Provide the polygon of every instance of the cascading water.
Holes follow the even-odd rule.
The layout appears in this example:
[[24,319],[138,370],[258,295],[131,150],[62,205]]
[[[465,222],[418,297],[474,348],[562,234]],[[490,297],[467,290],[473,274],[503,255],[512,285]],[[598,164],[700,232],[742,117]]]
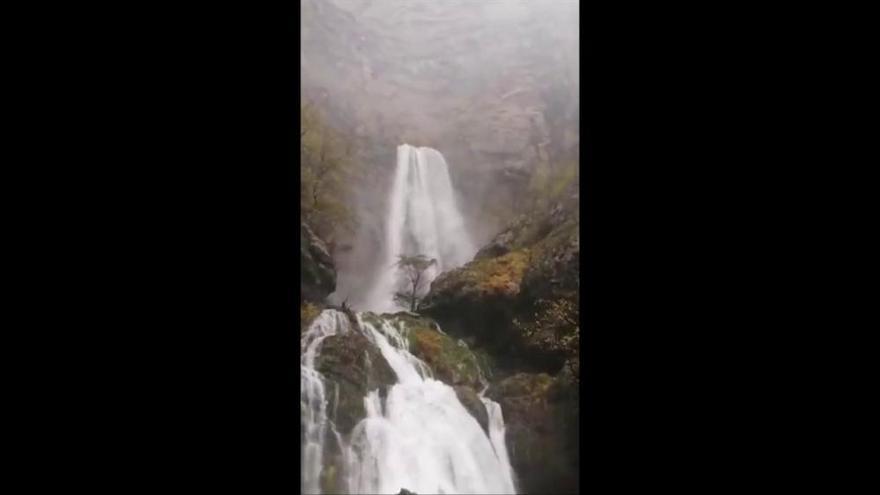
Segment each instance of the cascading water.
[[380,272],[364,307],[374,311],[392,311],[403,309],[394,302],[393,294],[407,283],[404,276],[396,266],[400,255],[422,255],[437,261],[426,274],[423,291],[427,290],[431,282],[440,272],[460,266],[472,259],[476,251],[457,205],[447,164],[441,153],[431,148],[403,144],[397,148],[397,165],[390,197],[390,205],[385,224],[386,228],[385,250]]
[[[372,313],[368,321],[358,312],[355,325],[346,313],[330,309],[321,312],[301,338],[302,493],[320,493],[330,477],[335,490],[350,493],[399,493],[402,487],[417,493],[515,493],[514,475],[505,445],[503,416],[500,405],[484,397],[487,383],[479,394],[488,416],[487,432],[461,403],[452,387],[434,379],[429,366],[409,352],[405,323]],[[447,164],[439,152],[430,148],[417,148],[404,144],[397,148],[397,163],[385,225],[386,237],[380,272],[366,298],[357,298],[356,307],[379,313],[401,310],[392,297],[406,284],[405,274],[396,266],[400,256],[422,255],[435,261],[426,277],[422,293],[440,272],[464,265],[476,252],[457,206]],[[361,333],[386,361],[398,379],[382,398],[378,389],[369,390],[363,400],[366,416],[349,431],[338,431],[334,419],[340,400],[338,387],[315,368],[326,338],[354,332]]]
[[[409,353],[405,327],[397,328],[384,318],[370,318],[379,324],[367,322],[361,313],[357,314],[357,325],[353,325],[346,314],[335,310],[324,310],[301,337],[302,467],[302,493],[321,493],[320,481],[330,441],[343,460],[341,472],[335,474],[342,479],[341,487],[349,493],[397,494],[403,488],[419,493],[489,493],[498,494],[515,493],[514,478],[504,442],[504,426],[500,405],[480,395],[489,415],[488,435],[462,404],[451,387],[432,378],[429,366]],[[333,335],[343,335],[358,331],[377,347],[397,377],[397,383],[390,387],[383,402],[378,390],[371,390],[363,400],[367,414],[348,434],[340,434],[334,425],[332,413],[328,414],[328,404],[338,404],[338,396],[329,401],[324,379],[315,368],[316,359],[320,356],[322,341]]]

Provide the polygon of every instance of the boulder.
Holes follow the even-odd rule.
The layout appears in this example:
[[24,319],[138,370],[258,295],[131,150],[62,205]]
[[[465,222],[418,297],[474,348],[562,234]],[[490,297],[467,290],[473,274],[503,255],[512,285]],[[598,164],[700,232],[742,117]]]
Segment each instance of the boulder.
[[[346,334],[330,336],[323,341],[321,351],[316,360],[316,369],[325,377],[327,394],[329,399],[328,410],[339,432],[346,435],[366,415],[363,400],[368,392],[378,389],[383,392],[396,382],[396,376],[378,349],[374,346],[361,334],[354,332]],[[338,403],[336,399],[335,388],[338,388]]]
[[552,339],[528,338],[514,321],[527,324],[535,319],[539,308],[538,302],[565,299],[577,304],[579,297],[579,217],[571,204],[555,203],[532,215],[522,215],[512,222],[478,253],[473,261],[458,269],[442,273],[433,283],[421,306],[421,311],[434,318],[450,333],[458,337],[473,337],[478,346],[485,348],[501,366],[512,370],[557,373],[567,357],[551,344]]
[[429,293],[422,302],[420,311],[437,319],[445,330],[454,335],[475,337],[477,344],[499,355],[503,354],[516,337],[510,331],[510,323],[518,306],[522,280],[529,263],[529,251],[520,249],[498,257],[477,259],[458,269],[443,273],[433,282]]

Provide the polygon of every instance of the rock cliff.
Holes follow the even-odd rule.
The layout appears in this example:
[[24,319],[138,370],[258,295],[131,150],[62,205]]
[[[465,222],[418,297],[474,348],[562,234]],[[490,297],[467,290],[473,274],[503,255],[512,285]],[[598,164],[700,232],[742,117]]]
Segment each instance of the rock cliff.
[[[578,2],[567,0],[538,0],[509,2],[348,0],[303,0],[302,5],[301,75],[303,100],[314,101],[329,110],[330,121],[352,138],[359,161],[386,173],[366,177],[364,189],[383,188],[394,165],[394,146],[403,143],[431,146],[443,152],[452,169],[453,180],[465,202],[466,218],[476,219],[472,227],[481,242],[500,225],[493,222],[511,208],[537,165],[578,156],[579,77],[578,62]],[[382,211],[382,195],[365,194],[359,200],[369,203],[367,211]]]
[[450,335],[471,341],[477,353],[485,349],[493,374],[487,395],[501,405],[507,427],[507,444],[513,466],[525,493],[574,493],[578,487],[579,335],[579,217],[574,201],[568,204],[557,203],[546,211],[520,217],[491,240],[478,254],[475,260],[461,268],[444,273],[435,280],[421,310],[436,320]]
[[322,303],[335,288],[336,282],[336,272],[333,260],[325,244],[309,227],[306,223],[301,222],[300,237],[301,303]]

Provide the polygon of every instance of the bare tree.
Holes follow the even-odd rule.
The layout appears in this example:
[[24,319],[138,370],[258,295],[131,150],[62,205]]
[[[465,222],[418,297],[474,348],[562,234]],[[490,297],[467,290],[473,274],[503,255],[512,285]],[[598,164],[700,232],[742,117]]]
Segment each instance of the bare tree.
[[394,297],[397,302],[410,306],[410,312],[415,312],[418,308],[418,304],[420,299],[419,295],[422,291],[424,283],[427,278],[424,273],[432,266],[436,265],[436,259],[429,259],[425,256],[420,254],[412,256],[400,256],[398,262],[394,265],[403,269],[410,283],[409,289],[405,292],[399,292],[395,293]]

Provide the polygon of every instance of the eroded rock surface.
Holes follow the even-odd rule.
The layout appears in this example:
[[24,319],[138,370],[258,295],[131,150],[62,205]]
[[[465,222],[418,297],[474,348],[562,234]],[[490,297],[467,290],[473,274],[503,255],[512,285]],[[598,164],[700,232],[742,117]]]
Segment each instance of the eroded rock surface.
[[301,222],[300,236],[301,240],[300,248],[301,286],[301,298],[303,302],[322,303],[335,288],[336,284],[336,272],[333,260],[325,244],[311,229],[307,224]]
[[525,493],[576,493],[578,484],[578,408],[575,396],[567,391],[572,385],[546,374],[518,373],[502,380],[490,388],[487,395],[501,405],[505,420],[507,445],[512,465],[519,478],[520,488]]
[[[367,338],[355,332],[328,337],[323,341],[320,355],[316,358],[316,368],[326,379],[327,394],[330,398],[329,411],[335,411],[335,417],[331,412],[331,417],[334,421],[340,433],[349,433],[356,423],[365,417],[363,399],[369,392],[377,389],[384,390],[396,382],[396,376],[378,349],[369,342]],[[338,387],[338,403],[335,397]]]
[[554,346],[547,344],[548,340],[525,335],[514,322],[534,320],[540,301],[565,300],[576,306],[579,302],[579,233],[577,216],[559,205],[540,215],[519,217],[477,254],[475,260],[458,269],[443,273],[435,280],[421,307],[424,313],[436,319],[448,333],[458,336],[469,336],[507,367],[524,371],[558,372],[567,357]]
[[[579,144],[578,2],[553,0],[520,2],[426,1],[303,0],[302,4],[301,65],[303,98],[328,109],[329,122],[351,136],[358,162],[370,164],[380,172],[394,169],[394,147],[404,142],[418,146],[431,146],[443,152],[452,169],[453,181],[465,200],[465,217],[485,219],[487,213],[513,206],[538,164],[578,156]],[[388,188],[381,180],[389,174],[368,174],[367,179],[377,181],[364,187]],[[375,203],[366,208],[382,210],[382,195],[369,195]]]
[[578,486],[578,461],[579,361],[576,342],[580,331],[578,323],[580,249],[577,211],[569,205],[556,204],[539,213],[519,217],[482,249],[470,264],[443,274],[435,280],[422,308],[451,335],[476,338],[475,349],[485,349],[497,365],[487,396],[500,403],[505,421],[508,452],[524,493],[575,493]]

